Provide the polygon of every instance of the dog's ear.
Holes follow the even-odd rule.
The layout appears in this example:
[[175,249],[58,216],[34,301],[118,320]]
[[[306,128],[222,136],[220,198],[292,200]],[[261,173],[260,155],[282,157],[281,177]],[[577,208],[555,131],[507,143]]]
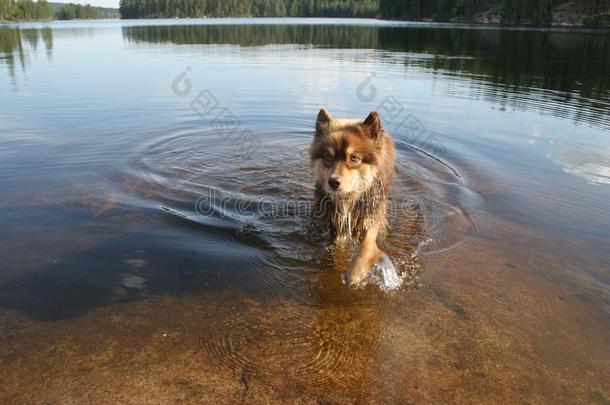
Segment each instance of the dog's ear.
[[372,111],[362,123],[362,127],[367,136],[372,140],[376,140],[380,138],[382,134],[381,120],[379,115],[376,111]]
[[316,122],[316,135],[318,135],[327,132],[329,125],[332,120],[332,118],[330,114],[325,108],[321,108],[318,114]]

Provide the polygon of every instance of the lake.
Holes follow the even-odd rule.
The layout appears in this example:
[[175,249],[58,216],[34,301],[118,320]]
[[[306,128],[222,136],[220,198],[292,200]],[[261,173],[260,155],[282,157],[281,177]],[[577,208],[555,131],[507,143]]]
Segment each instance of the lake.
[[[302,19],[207,19],[199,20],[127,20],[0,24],[0,401],[9,403],[197,402],[296,403],[514,402],[608,403],[610,399],[610,38],[607,31],[507,28],[366,20]],[[350,260],[307,226],[314,183],[307,154],[316,115],[322,105],[338,117],[362,118],[375,109],[397,144],[397,172],[390,193],[390,229],[385,248],[399,272],[401,287],[389,291],[374,273],[361,288],[347,288],[339,279]]]

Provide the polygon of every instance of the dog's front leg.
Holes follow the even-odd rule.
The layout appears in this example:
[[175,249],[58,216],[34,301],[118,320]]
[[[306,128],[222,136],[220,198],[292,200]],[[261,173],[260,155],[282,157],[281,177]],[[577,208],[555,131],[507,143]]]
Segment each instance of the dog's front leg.
[[355,255],[352,259],[347,273],[343,275],[343,280],[350,285],[355,285],[361,282],[367,275],[374,265],[381,257],[383,253],[378,247],[376,239],[379,231],[379,227],[374,227],[367,230],[361,243]]

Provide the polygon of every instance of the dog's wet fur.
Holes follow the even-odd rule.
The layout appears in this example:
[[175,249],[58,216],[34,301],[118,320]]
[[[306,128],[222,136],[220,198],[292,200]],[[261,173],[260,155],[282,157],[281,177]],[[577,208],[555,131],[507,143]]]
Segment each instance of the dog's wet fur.
[[331,235],[338,241],[347,241],[352,240],[360,243],[357,252],[351,261],[348,271],[344,276],[344,281],[351,285],[357,284],[364,279],[377,261],[382,257],[383,253],[378,246],[378,239],[386,232],[388,224],[386,217],[387,201],[387,192],[394,173],[395,152],[393,139],[382,129],[380,117],[377,112],[371,112],[365,120],[333,118],[327,110],[322,108],[317,117],[315,133],[310,150],[313,173],[316,179],[315,196],[315,215],[318,221],[329,227]]

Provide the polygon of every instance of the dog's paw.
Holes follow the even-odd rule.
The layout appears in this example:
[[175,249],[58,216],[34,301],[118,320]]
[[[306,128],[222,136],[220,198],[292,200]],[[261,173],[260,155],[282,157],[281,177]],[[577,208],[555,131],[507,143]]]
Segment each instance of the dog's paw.
[[349,271],[344,273],[341,276],[341,280],[343,284],[349,286],[353,287],[358,285],[362,281],[362,277],[354,277]]

